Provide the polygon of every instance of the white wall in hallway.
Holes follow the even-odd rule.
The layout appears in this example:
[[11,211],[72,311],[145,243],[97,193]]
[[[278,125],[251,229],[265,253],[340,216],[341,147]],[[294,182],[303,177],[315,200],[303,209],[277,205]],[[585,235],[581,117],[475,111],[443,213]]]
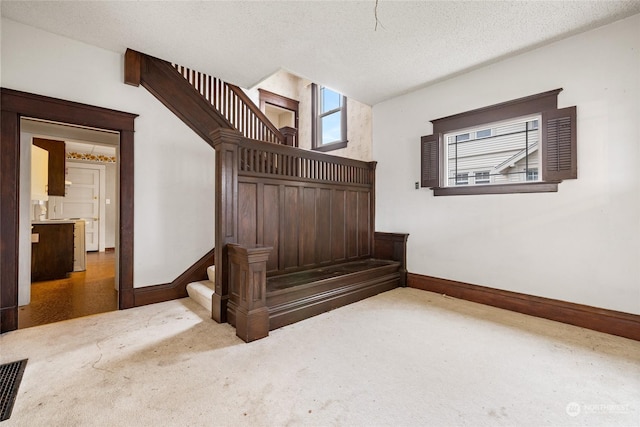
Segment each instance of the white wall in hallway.
[[[408,268],[410,272],[631,313],[640,314],[640,122],[640,14],[603,27],[476,70],[374,106],[374,160],[378,161],[376,198],[377,230],[408,232]],[[420,136],[433,133],[430,120],[561,87],[559,107],[577,105],[578,137],[578,179],[562,182],[557,193],[433,197],[430,189],[414,190],[414,183],[420,179]]]
[[147,91],[141,87],[134,87],[123,84],[124,52],[117,53],[75,41],[3,18],[2,23],[1,87],[19,90],[139,114],[135,124],[134,251],[134,286],[139,287],[170,282],[211,249],[214,243],[214,151]]

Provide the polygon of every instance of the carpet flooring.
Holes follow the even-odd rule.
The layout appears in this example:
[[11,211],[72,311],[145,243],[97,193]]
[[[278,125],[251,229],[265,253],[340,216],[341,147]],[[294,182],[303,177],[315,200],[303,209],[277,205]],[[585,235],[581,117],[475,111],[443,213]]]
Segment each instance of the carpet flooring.
[[397,289],[272,332],[268,338],[245,345],[228,324],[215,324],[204,309],[187,299],[102,314],[10,332],[0,336],[0,362],[29,358],[11,418],[1,424],[5,426],[496,426],[640,426],[640,342],[412,289]]

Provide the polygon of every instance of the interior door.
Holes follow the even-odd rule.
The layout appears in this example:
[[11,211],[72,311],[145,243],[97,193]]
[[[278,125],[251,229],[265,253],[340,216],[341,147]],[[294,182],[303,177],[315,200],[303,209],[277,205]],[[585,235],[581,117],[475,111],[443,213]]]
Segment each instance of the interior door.
[[54,215],[55,219],[72,218],[85,220],[86,248],[87,251],[99,251],[99,223],[100,175],[99,170],[76,167],[69,165],[67,168],[66,180],[72,182],[67,187],[65,197],[56,198],[56,205]]

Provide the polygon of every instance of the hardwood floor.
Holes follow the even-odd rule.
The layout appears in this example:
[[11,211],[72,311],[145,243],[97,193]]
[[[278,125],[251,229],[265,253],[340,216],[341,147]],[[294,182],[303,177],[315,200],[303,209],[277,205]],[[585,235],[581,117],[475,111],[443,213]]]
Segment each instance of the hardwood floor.
[[68,278],[64,279],[31,283],[31,301],[29,305],[19,307],[18,327],[21,329],[104,312],[118,310],[118,295],[115,289],[115,252],[92,252],[87,254],[87,271],[71,273]]

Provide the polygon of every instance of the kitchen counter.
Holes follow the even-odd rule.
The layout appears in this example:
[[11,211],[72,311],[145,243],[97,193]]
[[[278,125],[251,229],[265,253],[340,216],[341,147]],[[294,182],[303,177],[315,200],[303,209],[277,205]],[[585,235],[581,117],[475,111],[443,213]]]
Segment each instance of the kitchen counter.
[[53,220],[45,220],[31,221],[32,226],[33,225],[54,224],[73,224],[78,220],[68,219],[63,219],[59,220],[55,219],[51,219]]
[[32,282],[65,278],[68,274],[74,270],[74,227],[75,221],[62,221],[55,220],[51,221],[37,221],[32,223],[32,244],[31,277]]

